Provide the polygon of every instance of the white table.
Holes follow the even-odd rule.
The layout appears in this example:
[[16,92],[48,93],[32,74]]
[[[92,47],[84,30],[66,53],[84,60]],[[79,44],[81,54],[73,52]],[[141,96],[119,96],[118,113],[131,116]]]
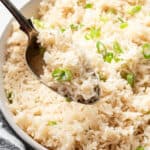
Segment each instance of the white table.
[[[12,16],[4,6],[0,3],[0,37],[6,25]],[[13,2],[11,3],[15,3],[14,4],[17,8],[21,8],[25,3],[29,1],[30,0],[9,0]]]

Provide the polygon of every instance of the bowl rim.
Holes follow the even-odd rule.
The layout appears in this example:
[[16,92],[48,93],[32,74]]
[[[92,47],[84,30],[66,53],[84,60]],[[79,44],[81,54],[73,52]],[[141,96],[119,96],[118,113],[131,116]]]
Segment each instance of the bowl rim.
[[[6,103],[6,99],[4,100],[5,99],[1,99],[0,102],[0,110],[2,113],[5,119],[8,123],[11,128],[25,143],[29,144],[29,145],[37,150],[48,150],[40,144],[38,143],[32,138],[24,131],[16,124],[12,116],[12,114],[8,108],[7,104]],[[3,39],[5,35],[6,30],[9,30],[7,29],[11,27],[9,27],[11,24],[13,19],[11,18],[13,17],[9,18],[9,22],[7,23],[6,24],[4,29],[0,37],[0,39]],[[18,10],[24,11],[35,1],[31,1],[31,0],[28,3],[28,1]],[[2,45],[2,43],[0,40],[0,45]],[[5,42],[4,42],[5,44],[7,43]]]

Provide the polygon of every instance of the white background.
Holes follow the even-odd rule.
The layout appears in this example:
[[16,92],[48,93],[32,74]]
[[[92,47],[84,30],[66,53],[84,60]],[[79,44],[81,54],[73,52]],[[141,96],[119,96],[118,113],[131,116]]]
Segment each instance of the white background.
[[[0,37],[5,27],[9,21],[12,17],[12,16],[8,11],[3,5],[0,1]],[[21,8],[25,3],[29,1],[30,0],[10,0],[17,8]]]

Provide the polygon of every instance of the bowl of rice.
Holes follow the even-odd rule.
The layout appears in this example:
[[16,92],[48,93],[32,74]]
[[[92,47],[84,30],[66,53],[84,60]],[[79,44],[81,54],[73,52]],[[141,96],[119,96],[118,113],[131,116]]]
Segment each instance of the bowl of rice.
[[[35,2],[32,1],[25,6],[23,10],[27,16],[31,18],[35,28],[39,31],[38,41],[41,45],[41,52],[46,65],[44,68],[44,72],[41,77],[47,84],[55,86],[59,92],[69,91],[77,100],[81,98],[93,97],[93,88],[96,84],[100,86],[100,94],[99,101],[90,105],[85,105],[71,100],[67,97],[63,97],[41,83],[37,79],[28,69],[24,57],[28,42],[27,36],[19,29],[19,25],[15,22],[9,24],[4,33],[3,42],[0,40],[1,52],[0,62],[1,60],[0,84],[1,108],[6,118],[14,130],[26,141],[36,149],[45,150],[43,149],[54,150],[150,150],[150,39],[149,35],[150,31],[150,18],[149,16],[150,0],[120,0],[116,1],[110,0],[39,0]],[[94,80],[96,76],[99,80]]]

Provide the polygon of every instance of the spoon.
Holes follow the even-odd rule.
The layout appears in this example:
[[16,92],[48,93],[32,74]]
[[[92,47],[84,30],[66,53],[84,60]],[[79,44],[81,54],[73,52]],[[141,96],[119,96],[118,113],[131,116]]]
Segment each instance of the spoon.
[[94,86],[93,89],[94,94],[90,97],[86,98],[86,99],[81,95],[77,96],[79,97],[78,99],[73,96],[75,95],[71,95],[69,91],[61,92],[56,87],[50,86],[40,78],[43,73],[43,67],[45,64],[43,59],[43,55],[40,52],[40,43],[37,43],[37,40],[38,32],[34,27],[31,20],[30,19],[26,19],[12,3],[8,0],[0,0],[5,6],[12,14],[16,19],[20,25],[20,29],[25,33],[27,34],[28,38],[28,45],[25,54],[26,63],[29,69],[38,79],[42,83],[53,90],[61,95],[66,97],[70,99],[71,100],[82,103],[83,104],[92,104],[100,99],[100,88],[98,83],[99,83],[98,79],[95,73],[91,77],[97,80],[97,85]]

